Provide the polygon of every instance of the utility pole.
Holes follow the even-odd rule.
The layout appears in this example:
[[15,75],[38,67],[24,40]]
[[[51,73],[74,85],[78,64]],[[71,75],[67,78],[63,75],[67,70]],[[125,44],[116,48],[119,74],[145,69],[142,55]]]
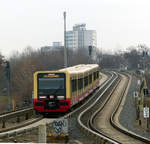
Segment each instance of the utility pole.
[[64,17],[64,66],[66,69],[67,65],[67,54],[66,41],[66,12],[63,13]]
[[6,72],[7,84],[7,88],[8,102],[8,108],[10,111],[11,107],[11,103],[10,90],[10,65],[9,61],[6,61]]

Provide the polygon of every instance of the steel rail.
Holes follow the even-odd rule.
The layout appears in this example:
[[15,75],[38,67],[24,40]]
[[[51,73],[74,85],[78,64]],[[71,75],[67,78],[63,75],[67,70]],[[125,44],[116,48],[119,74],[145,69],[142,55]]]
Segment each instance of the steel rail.
[[31,106],[27,106],[23,108],[16,108],[15,110],[5,111],[1,113],[0,112],[0,116],[14,112],[19,111],[24,109],[33,108]]
[[24,113],[26,113],[30,111],[33,111],[33,108],[25,108],[27,109],[17,110],[19,111],[14,111],[10,113],[5,113],[7,114],[0,115],[0,120],[5,119],[11,118],[17,115],[24,115]]
[[[33,108],[29,107],[31,108],[27,108],[15,111],[8,113],[6,113],[2,115],[0,115],[0,120],[2,123],[2,127],[4,128],[0,129],[0,133],[8,132],[9,131],[19,128],[23,127],[36,122],[42,119],[43,118],[39,116],[33,119],[29,120],[29,118],[31,115],[32,117],[34,112]],[[18,122],[18,124],[14,126],[13,124],[11,127],[6,127],[6,122],[12,118],[18,118],[22,116],[24,116],[26,120],[26,121],[27,122],[23,123]],[[30,113],[30,116],[29,115]]]
[[93,130],[92,129],[85,126],[81,120],[81,117],[89,110],[94,106],[97,102],[105,93],[114,83],[119,77],[115,72],[116,76],[105,89],[93,104],[88,107],[88,108],[81,112],[78,118],[78,122],[81,127],[88,132],[92,133],[93,135],[99,138],[107,141],[114,144],[118,144],[119,142],[115,140],[114,140],[111,138],[110,138],[107,136],[103,134],[98,133]]
[[96,110],[89,120],[88,123],[89,127],[94,131],[106,137],[108,137],[106,138],[113,140],[110,142],[115,141],[116,143],[120,143],[120,142],[114,139],[113,139],[99,131],[94,125],[94,120],[99,112],[103,109],[105,105],[108,101],[110,98],[112,94],[113,93],[120,82],[122,80],[119,79],[109,94],[109,95],[105,101],[100,108]]

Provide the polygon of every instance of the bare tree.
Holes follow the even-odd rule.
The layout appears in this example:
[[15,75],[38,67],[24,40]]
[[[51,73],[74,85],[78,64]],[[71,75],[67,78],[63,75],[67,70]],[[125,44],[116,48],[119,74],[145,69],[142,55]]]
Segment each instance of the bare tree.
[[5,56],[2,56],[1,52],[0,54],[0,94],[3,95],[4,95],[4,94],[6,91],[6,83],[5,70],[5,61],[6,61],[4,57]]

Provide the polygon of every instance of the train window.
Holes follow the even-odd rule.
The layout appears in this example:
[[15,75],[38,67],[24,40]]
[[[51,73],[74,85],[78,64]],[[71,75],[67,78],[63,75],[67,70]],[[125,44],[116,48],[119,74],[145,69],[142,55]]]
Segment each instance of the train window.
[[89,84],[93,83],[92,82],[92,74],[90,74],[89,77]]
[[88,84],[88,76],[84,77],[84,86],[85,88]]
[[82,89],[83,87],[83,78],[79,78],[81,79],[78,79],[78,89]]
[[72,92],[76,91],[77,89],[77,80],[75,79],[71,81],[72,85]]
[[57,95],[64,96],[66,95],[66,77],[64,73],[56,73],[58,74],[52,73],[54,74],[48,73],[39,73],[37,76],[37,82],[38,82],[37,86],[38,92],[38,96],[56,95],[57,97]]
[[95,71],[94,74],[94,82],[97,78],[97,75]]
[[99,71],[96,72],[97,76],[97,80],[99,77]]

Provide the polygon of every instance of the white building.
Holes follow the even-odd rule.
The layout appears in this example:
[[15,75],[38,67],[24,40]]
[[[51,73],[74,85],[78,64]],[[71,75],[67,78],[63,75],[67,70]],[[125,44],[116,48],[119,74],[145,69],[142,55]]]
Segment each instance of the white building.
[[87,55],[88,53],[89,46],[93,47],[92,48],[92,59],[96,59],[96,50],[97,44],[96,31],[94,30],[86,30],[86,24],[75,24],[77,25],[73,26],[73,30],[71,31],[67,31],[66,34],[66,46],[68,49],[77,50],[80,48],[85,48],[86,51],[87,49]]

